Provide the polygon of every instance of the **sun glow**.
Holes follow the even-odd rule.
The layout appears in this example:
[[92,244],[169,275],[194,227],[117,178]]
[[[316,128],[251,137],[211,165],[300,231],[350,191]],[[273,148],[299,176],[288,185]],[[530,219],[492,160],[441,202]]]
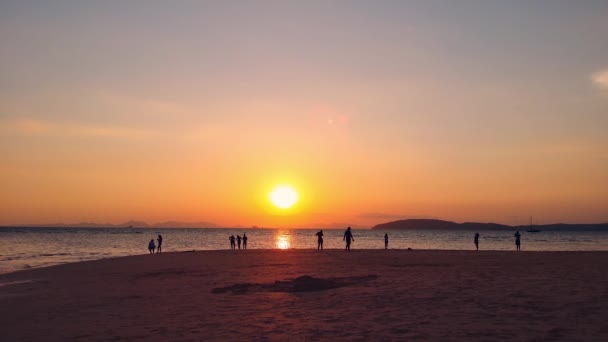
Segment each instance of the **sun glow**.
[[297,202],[299,198],[298,193],[290,186],[286,185],[282,185],[273,189],[271,193],[269,194],[270,200],[276,207],[283,209],[287,209],[293,206]]

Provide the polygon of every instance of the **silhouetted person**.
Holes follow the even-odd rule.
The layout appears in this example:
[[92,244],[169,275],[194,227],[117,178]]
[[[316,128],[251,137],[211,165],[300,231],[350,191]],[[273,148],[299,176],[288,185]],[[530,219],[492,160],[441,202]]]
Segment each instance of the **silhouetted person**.
[[162,245],[163,239],[161,235],[159,234],[157,239],[158,245],[157,249],[157,253],[162,253]]
[[232,235],[229,237],[230,245],[231,249],[234,250],[235,248],[235,239],[234,235]]
[[247,239],[248,239],[245,233],[244,233],[242,238],[243,244],[243,249],[247,249]]
[[474,237],[474,243],[476,247],[477,252],[479,249],[479,235],[480,237],[479,233],[476,233]]
[[520,239],[520,235],[519,231],[517,231],[514,236],[515,238],[515,243],[517,251],[520,251],[520,243],[521,245]]
[[386,232],[384,238],[385,245],[385,249],[388,249],[389,239],[388,235]]
[[318,238],[318,250],[323,250],[323,235],[324,235],[322,230],[321,230],[315,234]]
[[153,238],[152,240],[150,240],[148,247],[150,254],[154,254],[155,248],[156,248],[155,243]]
[[238,249],[241,249],[241,240],[242,240],[241,236],[237,235],[236,240],[237,238]]
[[350,251],[351,240],[354,241],[354,238],[351,231],[351,227],[348,227],[344,234],[343,241],[346,241],[346,244],[345,251]]

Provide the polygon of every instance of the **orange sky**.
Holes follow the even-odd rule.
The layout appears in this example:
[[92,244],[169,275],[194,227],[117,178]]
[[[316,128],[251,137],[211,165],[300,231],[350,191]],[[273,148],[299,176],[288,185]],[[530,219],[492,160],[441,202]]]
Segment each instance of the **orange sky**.
[[[464,3],[454,8],[424,2],[368,4],[311,2],[307,4],[292,3],[177,5],[150,3],[143,12],[136,5],[96,4],[94,10],[83,4],[30,6],[16,2],[0,5],[0,188],[0,224],[100,222],[120,223],[128,220],[210,222],[220,226],[363,227],[401,218],[423,217],[463,221],[487,221],[525,225],[532,215],[537,223],[570,222],[608,222],[608,49],[605,43],[607,6],[513,5]],[[301,199],[292,209],[280,210],[271,206],[267,195],[277,184],[289,184],[298,190]]]

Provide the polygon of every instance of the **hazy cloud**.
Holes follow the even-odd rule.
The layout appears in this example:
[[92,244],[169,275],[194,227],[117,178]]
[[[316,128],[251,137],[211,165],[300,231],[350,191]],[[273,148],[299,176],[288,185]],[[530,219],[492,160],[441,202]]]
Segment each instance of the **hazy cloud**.
[[362,213],[357,216],[358,218],[369,219],[380,219],[387,220],[392,219],[396,220],[405,219],[436,219],[436,217],[428,215],[415,215],[399,214],[395,214],[376,212],[371,212],[369,213]]
[[606,69],[594,73],[591,77],[592,81],[594,85],[601,89],[608,91],[608,69]]
[[17,120],[0,122],[0,131],[21,135],[42,136],[88,137],[109,138],[141,139],[151,137],[157,134],[153,132],[129,127],[110,125],[80,124],[81,123],[61,123],[31,119],[19,119]]

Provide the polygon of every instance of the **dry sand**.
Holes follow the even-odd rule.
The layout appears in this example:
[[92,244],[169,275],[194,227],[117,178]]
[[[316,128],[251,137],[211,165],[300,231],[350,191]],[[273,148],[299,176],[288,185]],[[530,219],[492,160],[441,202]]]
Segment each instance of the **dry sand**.
[[169,341],[228,340],[398,340],[537,341],[608,341],[608,252],[475,252],[455,251],[355,250],[350,253],[335,250],[318,253],[312,250],[247,250],[170,253],[91,261],[0,275],[0,341],[124,340]]

